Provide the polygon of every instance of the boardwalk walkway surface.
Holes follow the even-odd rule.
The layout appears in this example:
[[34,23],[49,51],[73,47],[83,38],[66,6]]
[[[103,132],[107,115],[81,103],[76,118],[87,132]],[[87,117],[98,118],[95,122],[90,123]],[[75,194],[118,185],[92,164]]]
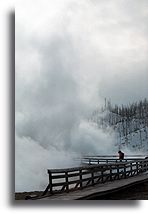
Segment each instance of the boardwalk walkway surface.
[[99,184],[92,187],[89,187],[82,190],[78,190],[73,192],[65,193],[67,192],[56,195],[52,195],[52,196],[39,199],[37,200],[79,200],[92,199],[97,196],[99,196],[117,191],[133,185],[135,184],[142,183],[146,181],[148,181],[148,174],[142,174],[144,175],[139,175],[125,179],[118,180],[105,183],[106,184]]

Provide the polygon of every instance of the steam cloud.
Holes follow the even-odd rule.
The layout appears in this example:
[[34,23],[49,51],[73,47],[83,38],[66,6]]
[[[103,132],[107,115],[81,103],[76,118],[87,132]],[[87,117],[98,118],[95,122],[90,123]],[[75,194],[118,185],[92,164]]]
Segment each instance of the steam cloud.
[[[56,168],[76,165],[72,158],[85,154],[103,154],[109,152],[115,152],[113,147],[114,139],[114,134],[111,129],[107,132],[100,130],[88,122],[88,118],[92,112],[98,105],[102,106],[102,98],[105,95],[124,99],[128,92],[127,103],[136,89],[131,87],[131,82],[134,79],[129,71],[134,68],[134,78],[136,81],[139,76],[139,67],[144,82],[147,76],[145,54],[148,49],[144,33],[146,33],[144,28],[142,32],[137,33],[137,28],[130,29],[133,16],[129,15],[132,9],[135,18],[137,6],[139,12],[139,6],[138,1],[135,1],[135,10],[133,10],[130,5],[125,18],[125,10],[127,1],[122,1],[116,5],[114,0],[108,2],[107,5],[101,1],[69,1],[65,0],[57,1],[36,1],[36,7],[30,2],[26,1],[24,7],[22,5],[17,7],[16,22],[16,148],[16,191],[20,191],[43,190],[46,186],[48,180],[46,170],[48,168]],[[122,78],[126,76],[129,82],[125,94],[115,90],[114,86],[120,84],[121,88],[125,85],[116,81],[115,79],[119,74],[119,69]],[[143,5],[138,15],[144,19],[146,15],[142,16],[143,9],[146,1],[142,1]],[[130,39],[134,35],[136,46]],[[147,84],[145,84],[145,90],[143,90],[143,97],[147,89]],[[108,91],[111,86],[113,86],[112,90]],[[139,17],[136,18],[138,24]]]

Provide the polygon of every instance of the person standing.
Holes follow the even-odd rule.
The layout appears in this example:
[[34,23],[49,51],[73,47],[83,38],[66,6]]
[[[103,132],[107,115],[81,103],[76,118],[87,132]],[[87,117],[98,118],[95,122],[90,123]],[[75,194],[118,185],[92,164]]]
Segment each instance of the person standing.
[[119,156],[119,160],[123,160],[124,158],[124,153],[123,152],[119,150],[118,152]]

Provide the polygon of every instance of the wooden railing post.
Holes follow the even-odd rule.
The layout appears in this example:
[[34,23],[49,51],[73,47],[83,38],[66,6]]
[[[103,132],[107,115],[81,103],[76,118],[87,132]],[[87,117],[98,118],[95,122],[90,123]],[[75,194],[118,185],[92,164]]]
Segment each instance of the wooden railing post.
[[140,161],[141,171],[142,173],[143,171],[143,161]]
[[69,189],[68,178],[68,172],[65,172],[65,176],[66,186],[66,190],[68,193]]
[[104,180],[104,175],[103,170],[103,166],[101,166],[101,181],[103,184]]
[[52,175],[51,171],[48,170],[49,178],[49,186],[50,194],[53,194],[52,183]]
[[136,160],[136,170],[138,176],[139,173],[139,164]]
[[[133,170],[132,163],[130,163],[130,166],[131,176],[133,176]],[[130,173],[129,172],[129,174],[130,174]]]
[[146,159],[146,169],[145,169],[147,172],[148,168],[148,159]]
[[126,178],[126,165],[124,163],[124,178]]
[[112,166],[110,166],[110,181],[112,181]]
[[119,169],[119,165],[117,165],[117,175],[118,181],[120,178],[120,174]]
[[138,163],[138,169],[139,173],[142,173],[143,171],[143,161],[139,160]]
[[82,177],[82,169],[80,169],[79,172],[80,185],[81,190],[83,188]]
[[89,164],[91,164],[91,159],[89,157]]
[[92,185],[94,185],[94,175],[93,168],[91,174],[92,181]]

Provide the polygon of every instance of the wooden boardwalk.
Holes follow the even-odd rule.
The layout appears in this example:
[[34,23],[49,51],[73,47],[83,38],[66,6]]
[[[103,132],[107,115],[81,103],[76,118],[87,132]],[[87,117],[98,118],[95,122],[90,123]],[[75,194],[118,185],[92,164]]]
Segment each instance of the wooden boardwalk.
[[35,200],[76,200],[89,199],[93,199],[93,197],[108,193],[113,192],[131,185],[148,180],[148,158],[127,158],[122,161],[116,158],[104,158],[97,156],[99,157],[86,157],[82,159],[82,166],[78,167],[62,169],[49,169],[47,170],[49,177],[49,182],[45,190],[41,196],[37,196],[33,198],[28,199]]
[[100,184],[80,190],[75,191],[67,193],[56,194],[49,197],[41,198],[38,200],[87,200],[95,198],[97,196],[101,196],[106,194],[115,192],[124,188],[129,187],[135,184],[142,183],[146,181],[148,181],[148,174],[141,174],[143,175],[139,175],[125,179],[108,182],[104,184]]

